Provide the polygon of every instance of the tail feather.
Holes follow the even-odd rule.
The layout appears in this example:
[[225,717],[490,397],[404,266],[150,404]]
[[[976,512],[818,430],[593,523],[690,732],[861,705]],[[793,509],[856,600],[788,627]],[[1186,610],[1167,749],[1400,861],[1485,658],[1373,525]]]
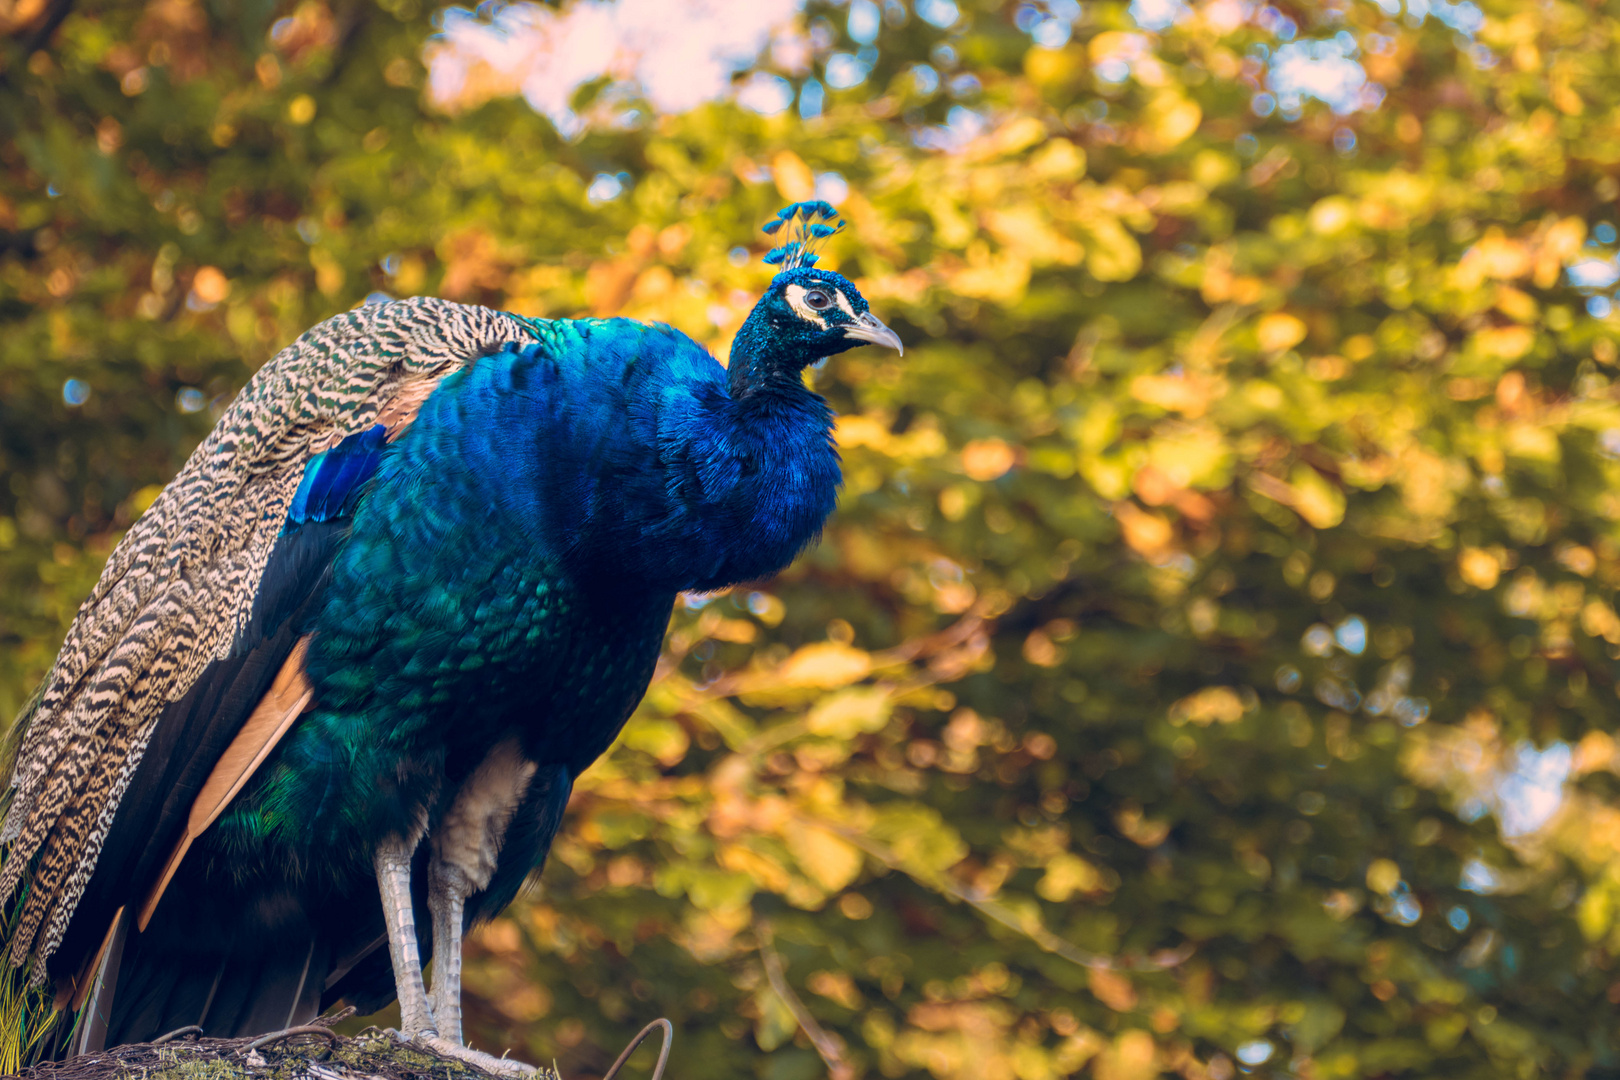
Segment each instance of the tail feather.
[[[52,1054],[53,1049],[73,1026],[55,1007],[52,993],[35,979],[32,963],[14,966],[0,958],[0,1075],[12,1075]],[[16,927],[27,895],[26,890],[0,909],[0,941],[7,940]]]
[[132,933],[126,942],[108,1017],[105,1046],[141,1042],[186,1025],[200,1025],[208,1037],[237,1037],[309,1022],[319,1013],[323,985],[333,957],[331,930],[294,899],[285,895],[234,909],[227,899],[184,887],[172,888],[145,931]]

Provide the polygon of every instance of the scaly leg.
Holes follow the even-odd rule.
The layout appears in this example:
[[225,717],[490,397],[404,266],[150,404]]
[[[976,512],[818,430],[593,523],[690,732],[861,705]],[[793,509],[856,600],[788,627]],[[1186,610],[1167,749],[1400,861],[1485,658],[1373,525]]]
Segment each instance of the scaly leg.
[[438,1035],[424,986],[410,884],[412,848],[395,838],[378,845],[374,860],[382,900],[401,1015],[401,1033],[407,1039],[430,1038]]
[[463,1044],[460,1000],[461,982],[462,938],[465,899],[473,891],[471,883],[460,867],[446,863],[435,857],[429,865],[429,907],[432,915],[434,939],[431,1005],[440,1037],[457,1044]]
[[429,905],[434,924],[434,943],[432,1009],[438,1024],[438,1035],[420,1042],[445,1056],[471,1063],[488,1072],[518,1078],[535,1076],[537,1069],[521,1062],[493,1056],[464,1046],[461,1026],[460,983],[465,898],[475,890],[472,883],[460,867],[434,856],[429,867]]

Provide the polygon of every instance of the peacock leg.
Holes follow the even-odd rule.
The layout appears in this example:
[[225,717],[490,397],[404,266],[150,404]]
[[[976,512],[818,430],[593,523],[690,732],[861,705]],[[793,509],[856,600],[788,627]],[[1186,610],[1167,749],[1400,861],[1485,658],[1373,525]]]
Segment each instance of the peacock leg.
[[424,985],[410,884],[412,846],[396,838],[379,844],[374,860],[384,913],[401,1015],[401,1033],[406,1039],[431,1038],[437,1036]]
[[474,890],[473,883],[461,867],[441,859],[436,853],[429,866],[429,905],[434,925],[434,945],[432,1007],[438,1026],[438,1036],[421,1039],[421,1043],[447,1057],[465,1061],[495,1075],[517,1078],[533,1077],[537,1071],[534,1067],[510,1059],[500,1058],[466,1047],[461,1036],[460,982],[465,900]]
[[432,916],[434,938],[431,1006],[440,1038],[459,1044],[463,1043],[461,1008],[460,1004],[462,948],[465,898],[473,891],[472,884],[461,868],[434,857],[430,863],[428,904]]

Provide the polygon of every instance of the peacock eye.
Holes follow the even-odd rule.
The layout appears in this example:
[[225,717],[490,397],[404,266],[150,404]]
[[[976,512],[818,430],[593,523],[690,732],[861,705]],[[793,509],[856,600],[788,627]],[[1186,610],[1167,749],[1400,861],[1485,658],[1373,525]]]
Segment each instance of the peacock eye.
[[805,294],[805,303],[814,310],[824,310],[831,306],[833,301],[827,293],[819,290],[811,290]]

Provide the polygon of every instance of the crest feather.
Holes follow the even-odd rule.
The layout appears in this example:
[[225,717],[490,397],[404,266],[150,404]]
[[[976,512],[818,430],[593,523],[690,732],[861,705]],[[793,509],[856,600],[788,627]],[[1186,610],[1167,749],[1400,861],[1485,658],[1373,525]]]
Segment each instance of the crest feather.
[[763,226],[763,231],[774,236],[787,225],[784,241],[764,256],[765,262],[785,270],[815,266],[818,260],[815,248],[844,228],[845,224],[831,204],[820,199],[790,204],[778,211],[776,218]]

